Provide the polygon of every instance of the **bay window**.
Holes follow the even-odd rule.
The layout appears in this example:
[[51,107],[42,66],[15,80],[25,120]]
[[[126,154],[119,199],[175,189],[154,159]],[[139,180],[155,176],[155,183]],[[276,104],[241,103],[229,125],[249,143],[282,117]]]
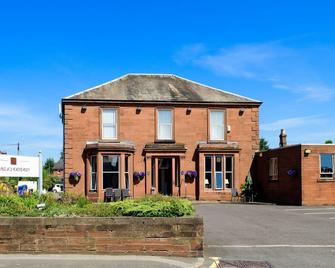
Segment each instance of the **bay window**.
[[128,189],[129,189],[129,155],[125,155],[125,188]]
[[115,109],[103,109],[102,112],[102,139],[113,140],[117,139],[117,110]]
[[205,188],[208,189],[212,189],[212,157],[210,156],[205,156]]
[[92,155],[90,159],[91,170],[90,177],[90,191],[96,191],[97,189],[97,159],[96,155]]
[[204,179],[205,189],[210,190],[216,190],[231,189],[233,186],[233,179],[234,181],[233,172],[234,168],[233,167],[233,156],[229,155],[205,155],[205,175]]
[[215,156],[215,189],[223,189],[223,165],[222,156]]
[[103,158],[103,189],[110,188],[120,188],[120,182],[119,184],[120,174],[120,156],[118,155],[104,155]]
[[225,189],[232,188],[233,182],[233,157],[231,156],[226,156],[225,159]]

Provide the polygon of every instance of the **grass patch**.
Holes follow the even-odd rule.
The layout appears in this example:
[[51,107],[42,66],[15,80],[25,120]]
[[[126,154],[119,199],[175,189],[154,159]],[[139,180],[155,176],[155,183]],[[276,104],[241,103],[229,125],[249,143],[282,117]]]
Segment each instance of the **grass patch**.
[[[78,216],[83,217],[87,216],[100,217],[127,216],[142,217],[176,217],[189,216],[194,214],[194,208],[189,200],[172,197],[158,196],[148,196],[141,199],[128,199],[124,201],[120,201],[108,203],[94,203],[82,196],[78,196],[67,194],[62,195],[59,199],[53,192],[48,194],[39,196],[33,195],[21,197],[17,195],[3,196],[0,195],[0,216],[29,216],[34,217],[38,216],[49,217],[73,217]],[[36,208],[36,204],[45,203],[45,207],[41,209]]]

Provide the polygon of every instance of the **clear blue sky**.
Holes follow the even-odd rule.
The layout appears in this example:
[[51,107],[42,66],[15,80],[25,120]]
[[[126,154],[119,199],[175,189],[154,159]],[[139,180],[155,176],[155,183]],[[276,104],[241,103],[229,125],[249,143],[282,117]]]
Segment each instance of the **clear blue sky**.
[[[62,148],[62,126],[58,116],[58,104],[63,97],[110,80],[129,72],[144,73],[173,73],[203,83],[263,101],[260,114],[261,136],[266,138],[273,147],[277,146],[280,128],[287,128],[288,143],[322,143],[327,139],[335,139],[335,118],[334,114],[335,84],[335,4],[331,1],[138,1],[14,1],[0,2],[0,144],[9,144],[21,141],[23,154],[35,154],[41,149],[45,156],[57,158]],[[0,150],[15,154],[15,147],[0,146]]]

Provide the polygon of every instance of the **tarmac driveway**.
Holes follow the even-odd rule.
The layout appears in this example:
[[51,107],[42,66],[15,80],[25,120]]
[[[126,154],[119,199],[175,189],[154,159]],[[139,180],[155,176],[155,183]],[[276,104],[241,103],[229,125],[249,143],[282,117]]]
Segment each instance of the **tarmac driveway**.
[[294,207],[267,205],[225,204],[196,204],[197,213],[204,217],[205,231],[205,254],[207,261],[209,257],[219,257],[225,260],[249,260],[268,261],[274,267],[335,267],[335,207]]

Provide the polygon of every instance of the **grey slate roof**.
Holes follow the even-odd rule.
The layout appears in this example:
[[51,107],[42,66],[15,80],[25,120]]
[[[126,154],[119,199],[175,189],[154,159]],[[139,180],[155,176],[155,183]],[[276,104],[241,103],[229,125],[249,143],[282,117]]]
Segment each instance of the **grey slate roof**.
[[62,158],[57,162],[56,162],[53,168],[53,170],[64,170],[64,162]]
[[194,82],[174,75],[166,74],[128,74],[106,83],[86,90],[65,98],[64,100],[103,100],[124,101],[157,102],[194,102],[198,103],[205,102],[230,103],[240,103],[261,104],[261,102],[245,97]]

